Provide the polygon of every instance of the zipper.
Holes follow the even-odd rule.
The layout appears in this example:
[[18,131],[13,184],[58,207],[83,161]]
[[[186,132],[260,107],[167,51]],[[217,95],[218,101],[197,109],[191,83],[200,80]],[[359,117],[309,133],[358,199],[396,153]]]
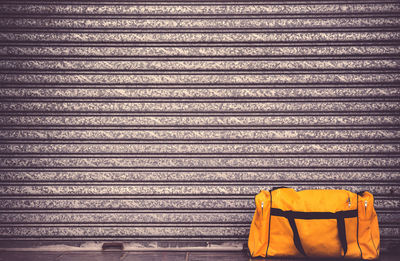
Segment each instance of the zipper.
[[263,210],[264,202],[261,202],[262,216],[263,218]]
[[367,208],[368,202],[366,199],[364,203],[365,211],[365,216],[367,213]]

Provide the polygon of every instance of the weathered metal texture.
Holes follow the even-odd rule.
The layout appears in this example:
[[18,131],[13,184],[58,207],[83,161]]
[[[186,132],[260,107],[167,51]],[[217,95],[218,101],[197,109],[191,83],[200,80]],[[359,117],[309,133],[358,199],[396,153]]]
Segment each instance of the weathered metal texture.
[[1,1],[0,34],[0,125],[0,238],[5,245],[8,240],[95,240],[234,241],[245,242],[254,208],[254,195],[260,190],[284,185],[298,189],[327,188],[371,191],[376,197],[375,203],[380,223],[383,248],[400,247],[400,5],[398,1],[342,1],[196,2],[129,2],[94,2],[31,1]]

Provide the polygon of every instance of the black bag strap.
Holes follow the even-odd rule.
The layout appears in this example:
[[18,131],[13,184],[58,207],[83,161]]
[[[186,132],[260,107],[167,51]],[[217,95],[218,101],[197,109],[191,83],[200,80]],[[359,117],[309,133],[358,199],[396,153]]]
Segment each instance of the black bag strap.
[[293,233],[293,238],[294,244],[299,252],[305,256],[307,256],[303,248],[299,235],[295,220],[295,218],[300,219],[337,219],[337,225],[339,240],[341,244],[345,256],[347,252],[347,242],[346,235],[345,222],[344,218],[353,217],[357,217],[358,213],[357,210],[341,211],[335,213],[327,212],[305,212],[285,211],[275,208],[271,208],[271,215],[280,216],[287,218]]
[[307,256],[302,246],[302,245],[298,232],[294,217],[287,217],[288,220],[292,230],[293,234],[293,240],[296,247],[298,251],[304,255],[305,256]]
[[338,218],[337,216],[337,224],[339,240],[340,240],[344,254],[343,256],[345,256],[347,252],[347,241],[346,236],[345,221],[343,216],[339,216]]

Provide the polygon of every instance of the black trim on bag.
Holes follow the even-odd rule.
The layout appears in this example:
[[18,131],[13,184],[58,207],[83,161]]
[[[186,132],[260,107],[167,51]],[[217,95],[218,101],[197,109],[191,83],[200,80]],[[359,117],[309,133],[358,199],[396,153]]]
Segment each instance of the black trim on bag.
[[343,216],[341,216],[337,218],[337,223],[338,233],[339,239],[344,253],[344,257],[346,255],[348,246],[347,245],[346,231],[345,226],[345,221]]
[[294,217],[287,217],[288,220],[293,233],[293,240],[296,247],[299,252],[305,256],[307,256],[302,246],[302,244],[299,235],[297,227],[295,221]]
[[289,211],[284,211],[280,209],[276,208],[271,208],[271,215],[286,217],[292,217],[298,219],[337,219],[338,217],[347,218],[357,217],[358,213],[357,210],[355,210],[339,211],[334,213],[332,212],[311,212]]
[[287,188],[289,187],[281,186],[279,187],[274,187],[269,191],[271,192],[275,190]]
[[356,193],[357,195],[361,196],[367,191],[360,191]]

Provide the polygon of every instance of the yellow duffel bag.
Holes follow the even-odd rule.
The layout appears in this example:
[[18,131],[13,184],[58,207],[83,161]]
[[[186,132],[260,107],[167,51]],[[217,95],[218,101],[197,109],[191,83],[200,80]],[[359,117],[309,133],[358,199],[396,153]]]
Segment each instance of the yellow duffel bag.
[[250,229],[248,244],[249,251],[252,257],[326,257],[330,258],[339,257],[365,259],[375,259],[379,257],[380,239],[377,216],[373,204],[373,194],[366,192],[356,194],[345,190],[305,190],[297,192],[290,188],[278,188],[271,191],[261,191],[255,198],[256,208]]

